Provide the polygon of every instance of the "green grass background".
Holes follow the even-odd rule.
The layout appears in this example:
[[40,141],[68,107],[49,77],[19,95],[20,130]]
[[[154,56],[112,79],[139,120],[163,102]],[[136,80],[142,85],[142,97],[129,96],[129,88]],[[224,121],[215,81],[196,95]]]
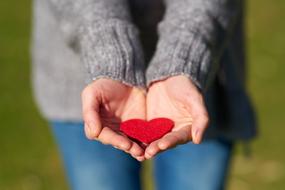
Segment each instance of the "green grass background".
[[[64,177],[62,164],[46,122],[41,118],[33,101],[30,84],[30,68],[29,47],[31,20],[31,0],[0,0],[0,7],[0,190],[63,190],[67,189],[66,181]],[[285,100],[285,66],[283,62],[285,58],[285,0],[248,0],[247,34],[248,42],[249,78],[249,89],[257,111],[260,127],[260,137],[252,143],[253,154],[250,159],[242,156],[242,146],[238,145],[233,162],[233,169],[230,174],[228,186],[230,190],[285,190],[285,116],[284,112]],[[148,190],[152,189],[150,163],[145,163],[144,184]]]

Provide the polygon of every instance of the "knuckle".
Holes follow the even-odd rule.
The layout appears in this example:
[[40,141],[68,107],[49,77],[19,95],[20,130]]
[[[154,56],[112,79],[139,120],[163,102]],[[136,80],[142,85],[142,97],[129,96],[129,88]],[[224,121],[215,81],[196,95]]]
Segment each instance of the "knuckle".
[[128,151],[130,151],[132,147],[130,143],[122,143],[122,142],[118,144],[118,147],[120,147],[120,149]]

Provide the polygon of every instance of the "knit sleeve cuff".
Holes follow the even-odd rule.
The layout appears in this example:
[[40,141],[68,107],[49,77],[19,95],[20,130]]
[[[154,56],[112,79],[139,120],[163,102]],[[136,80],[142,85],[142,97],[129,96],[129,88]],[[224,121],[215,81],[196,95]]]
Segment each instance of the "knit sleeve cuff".
[[184,75],[188,77],[201,91],[205,91],[210,74],[214,69],[210,67],[214,64],[210,64],[211,59],[211,51],[209,46],[203,38],[197,33],[193,32],[177,31],[177,29],[174,33],[165,35],[165,38],[162,36],[158,43],[157,47],[156,52],[147,70],[146,76],[147,80],[147,85],[149,85],[153,82],[165,79],[172,76],[180,75]]
[[79,33],[79,43],[82,62],[87,66],[90,76],[89,81],[101,78],[108,78],[119,81],[127,85],[132,86],[145,87],[144,64],[144,59],[142,50],[138,36],[138,31],[134,25],[127,21],[123,21],[119,19],[111,19],[104,22],[100,21],[87,24],[80,28]]

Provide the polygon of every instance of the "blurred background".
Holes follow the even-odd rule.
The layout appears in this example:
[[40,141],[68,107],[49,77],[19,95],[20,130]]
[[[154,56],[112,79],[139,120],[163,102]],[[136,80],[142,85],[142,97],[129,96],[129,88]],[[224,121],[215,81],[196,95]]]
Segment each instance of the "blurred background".
[[[0,190],[68,190],[58,152],[46,122],[39,114],[33,100],[30,83],[30,65],[29,48],[31,25],[31,0],[0,0],[0,7]],[[285,184],[285,84],[285,65],[282,61],[285,61],[285,0],[247,0],[248,15],[247,19],[248,59],[249,63],[248,82],[248,88],[254,102],[259,119],[260,129],[259,137],[252,144],[252,155],[248,157],[243,156],[243,149],[241,143],[237,146],[232,165],[233,169],[229,177],[228,190],[285,190]],[[147,190],[153,189],[151,178],[151,163],[146,161],[143,176],[144,184]]]

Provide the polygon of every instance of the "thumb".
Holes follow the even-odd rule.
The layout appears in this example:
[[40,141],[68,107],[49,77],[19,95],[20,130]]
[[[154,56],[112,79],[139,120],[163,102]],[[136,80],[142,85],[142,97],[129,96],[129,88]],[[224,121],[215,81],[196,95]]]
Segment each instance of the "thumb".
[[202,140],[203,136],[204,133],[207,127],[208,127],[209,121],[208,115],[204,113],[200,114],[197,114],[193,119],[192,127],[191,131],[193,139],[192,138],[194,144],[200,144]]
[[88,86],[83,90],[82,95],[82,109],[84,124],[85,122],[84,127],[85,133],[88,139],[96,139],[102,131],[102,127],[99,112],[100,103],[101,103],[99,96],[94,89],[90,88],[90,86]]

